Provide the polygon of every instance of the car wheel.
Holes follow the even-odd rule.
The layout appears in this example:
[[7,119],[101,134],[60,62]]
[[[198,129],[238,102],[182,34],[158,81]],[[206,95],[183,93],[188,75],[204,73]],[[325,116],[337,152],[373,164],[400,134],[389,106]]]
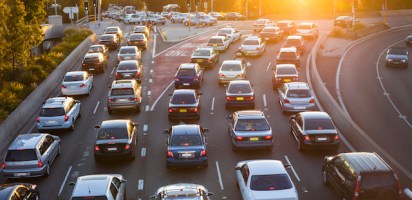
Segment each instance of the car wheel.
[[232,145],[232,149],[233,151],[237,151],[239,149],[234,145]]
[[108,114],[111,115],[113,114],[113,111],[109,109],[108,110]]
[[165,23],[162,23],[162,25],[165,25]]
[[50,174],[50,165],[48,162],[46,166],[45,176],[49,176]]
[[141,110],[140,109],[140,105],[138,106],[136,106],[135,110],[138,114]]
[[135,154],[136,153],[132,152],[130,154],[130,160],[135,160],[136,156],[135,158]]
[[297,147],[299,151],[303,151],[304,149],[303,148],[303,144],[300,142],[302,142],[299,138],[297,142],[298,143],[298,147]]
[[75,130],[75,126],[74,123],[75,125],[74,120],[72,120],[72,124],[69,128],[70,131],[74,131]]
[[323,169],[322,172],[323,170],[322,176],[323,184],[325,185],[329,185],[329,180],[328,180],[326,171]]

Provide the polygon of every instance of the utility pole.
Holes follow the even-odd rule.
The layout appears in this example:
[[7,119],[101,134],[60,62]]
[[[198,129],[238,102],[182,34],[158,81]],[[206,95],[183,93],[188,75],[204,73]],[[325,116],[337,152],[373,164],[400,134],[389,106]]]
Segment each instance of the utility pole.
[[385,0],[383,7],[384,15],[384,24],[387,24],[387,10],[388,12],[387,5],[387,0]]
[[211,0],[211,12],[213,12],[213,1],[215,0]]
[[98,27],[100,27],[101,15],[101,0],[97,0],[98,12]]
[[355,1],[356,1],[358,0],[353,0],[352,10],[353,18],[352,26],[353,24],[352,28],[354,31],[355,27]]
[[262,0],[259,0],[259,19],[262,15]]
[[57,5],[56,0],[54,0],[55,14],[56,16],[57,14]]
[[246,7],[245,5],[246,11],[246,19],[248,19],[248,0],[246,0]]

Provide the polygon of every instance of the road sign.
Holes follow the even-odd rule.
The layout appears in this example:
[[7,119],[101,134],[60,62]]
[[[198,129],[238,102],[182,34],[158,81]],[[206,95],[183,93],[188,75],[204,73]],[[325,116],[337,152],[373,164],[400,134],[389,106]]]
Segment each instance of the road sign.
[[67,14],[74,13],[76,13],[76,15],[79,11],[78,7],[64,7],[63,12]]

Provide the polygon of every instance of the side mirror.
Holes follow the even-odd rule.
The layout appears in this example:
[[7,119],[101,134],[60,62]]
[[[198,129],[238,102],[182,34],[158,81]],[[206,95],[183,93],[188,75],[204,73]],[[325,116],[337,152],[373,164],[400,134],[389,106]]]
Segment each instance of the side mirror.
[[75,103],[81,103],[80,100],[75,100]]
[[75,182],[70,182],[69,184],[70,186],[74,186],[75,184]]
[[295,117],[297,116],[294,115],[290,116],[289,120],[290,119],[295,119]]
[[136,127],[139,126],[139,123],[133,122],[132,125]]
[[203,93],[202,92],[198,92],[197,95],[203,95]]
[[209,132],[209,129],[207,128],[202,128],[202,132]]
[[170,134],[170,129],[165,129],[164,132],[164,134]]
[[235,170],[240,170],[240,167],[236,166],[238,167],[235,167]]
[[128,180],[124,179],[120,182],[125,183],[127,183],[127,181]]
[[100,125],[96,125],[95,128],[98,129],[102,127]]
[[208,191],[207,196],[213,196],[215,194],[211,192],[209,192]]
[[291,165],[289,164],[284,164],[284,167],[289,169],[290,167],[291,169]]

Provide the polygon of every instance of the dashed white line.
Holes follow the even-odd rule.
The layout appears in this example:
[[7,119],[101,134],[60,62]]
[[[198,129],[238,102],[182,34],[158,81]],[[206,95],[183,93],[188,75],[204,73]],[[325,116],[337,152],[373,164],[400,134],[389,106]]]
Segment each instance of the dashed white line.
[[146,112],[149,111],[150,108],[149,105],[146,105],[145,110]]
[[151,95],[151,91],[148,91],[147,94],[147,96],[150,96]]
[[154,26],[154,32],[157,33],[157,28],[158,27]]
[[152,83],[154,81],[151,79],[149,79],[149,83]]
[[151,75],[153,73],[153,69],[151,69],[150,72]]
[[148,129],[148,125],[146,123],[143,127],[143,131],[146,132]]
[[145,157],[146,155],[146,148],[143,147],[141,150],[141,157]]
[[69,174],[70,174],[72,167],[73,166],[70,166],[67,172],[63,182],[59,190],[58,196],[58,198],[63,190],[65,184],[67,180]]
[[153,60],[155,58],[156,46],[156,35],[153,35],[154,39],[153,43],[152,58]]
[[267,107],[267,103],[266,96],[267,95],[263,94],[263,101],[264,107]]
[[138,182],[138,191],[142,191],[144,187],[144,180],[143,179],[139,179]]
[[271,62],[269,62],[267,67],[266,70],[267,71],[269,71],[270,65],[271,67]]
[[113,68],[111,72],[111,74],[112,76],[115,70],[115,68]]
[[93,114],[94,116],[100,103],[100,101],[98,101],[93,112]]
[[286,155],[284,156],[287,162],[290,166],[290,168],[294,174],[297,180],[300,182],[300,179],[294,168],[291,163],[287,156]]
[[219,166],[218,161],[216,161],[216,166],[218,175],[219,183],[221,187],[221,190],[224,190],[224,188],[222,180]]
[[214,96],[212,100],[211,111],[215,110],[214,109],[215,98]]

